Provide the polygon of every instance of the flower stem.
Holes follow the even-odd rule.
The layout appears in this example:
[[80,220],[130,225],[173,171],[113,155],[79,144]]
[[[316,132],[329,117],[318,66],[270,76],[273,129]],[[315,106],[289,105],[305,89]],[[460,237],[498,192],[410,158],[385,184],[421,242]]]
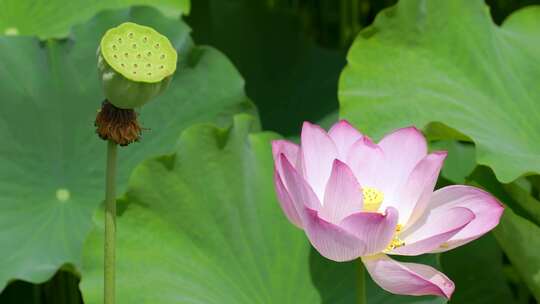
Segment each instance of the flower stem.
[[105,211],[105,232],[104,255],[104,304],[115,304],[115,253],[116,231],[116,198],[115,191],[116,173],[117,151],[117,144],[109,139],[107,150],[106,184]]
[[367,297],[365,285],[365,267],[361,259],[357,259],[358,267],[358,304],[367,304]]

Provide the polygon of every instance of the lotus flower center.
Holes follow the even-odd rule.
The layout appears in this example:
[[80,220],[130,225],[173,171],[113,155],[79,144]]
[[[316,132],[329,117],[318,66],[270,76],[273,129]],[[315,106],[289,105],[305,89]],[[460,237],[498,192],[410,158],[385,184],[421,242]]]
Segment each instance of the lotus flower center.
[[374,188],[368,187],[364,187],[362,188],[363,196],[363,207],[364,211],[377,212],[384,199],[384,196],[382,192]]
[[[374,188],[368,187],[362,187],[363,197],[363,210],[370,212],[378,212],[379,209],[384,199],[384,194],[380,191]],[[384,252],[388,252],[395,249],[405,245],[405,242],[398,237],[404,227],[400,224],[397,224],[394,236],[390,243],[384,251]]]

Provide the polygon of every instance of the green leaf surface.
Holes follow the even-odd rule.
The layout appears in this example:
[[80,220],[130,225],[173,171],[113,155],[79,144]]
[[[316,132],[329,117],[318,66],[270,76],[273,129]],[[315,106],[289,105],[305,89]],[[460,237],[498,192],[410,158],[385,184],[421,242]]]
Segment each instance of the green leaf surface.
[[516,183],[512,183],[503,185],[504,190],[509,194],[519,207],[521,207],[531,221],[540,226],[540,201],[535,198],[531,196],[530,192],[520,185]]
[[540,257],[539,253],[540,243],[540,227],[526,219],[515,214],[510,208],[506,208],[500,223],[494,231],[494,235],[512,263],[535,297],[537,301],[540,301]]
[[[146,161],[135,170],[130,180],[126,196],[120,205],[121,213],[118,220],[118,248],[117,263],[118,303],[306,303],[354,303],[357,267],[354,263],[336,263],[326,260],[312,250],[303,232],[287,221],[275,197],[272,178],[273,170],[270,141],[277,137],[270,133],[249,134],[253,120],[245,115],[236,117],[234,128],[225,130],[206,125],[193,127],[185,131],[179,140],[175,154]],[[98,226],[89,238],[85,246],[81,288],[87,304],[102,302],[102,280],[103,228],[101,215],[97,219]]]
[[109,9],[117,9],[126,8],[132,5],[149,5],[159,9],[164,13],[168,15],[177,17],[182,14],[188,14],[190,9],[190,0],[184,0],[71,0],[67,1],[63,0],[2,0],[0,3],[0,35],[28,35],[37,36],[42,39],[53,38],[60,38],[68,36],[71,27],[86,21],[101,11]]
[[228,126],[234,113],[252,108],[243,91],[244,82],[232,64],[218,51],[205,47],[193,47],[189,34],[189,29],[182,21],[166,19],[156,10],[146,8],[102,13],[85,25],[75,28],[72,39],[62,42],[51,40],[43,44],[36,39],[25,37],[0,37],[0,137],[4,143],[0,147],[0,263],[0,290],[13,278],[35,282],[45,281],[64,263],[79,264],[82,244],[91,228],[93,212],[104,198],[104,176],[106,144],[95,135],[93,123],[103,97],[97,75],[96,52],[100,37],[106,29],[125,21],[132,21],[152,26],[168,37],[179,51],[180,64],[168,90],[141,110],[139,119],[145,129],[142,141],[119,150],[118,192],[123,191],[132,168],[143,159],[171,151],[179,135],[184,128],[198,122],[213,122]]
[[329,113],[337,109],[337,86],[339,75],[345,63],[345,54],[340,51],[325,49],[315,44],[304,30],[302,18],[286,11],[268,9],[263,1],[245,0],[193,0],[193,9],[187,20],[195,29],[194,37],[197,42],[212,45],[224,52],[238,68],[246,80],[246,90],[249,97],[253,99],[260,111],[262,125],[265,130],[273,130],[285,136],[293,136],[298,134],[303,121],[318,121]]
[[[527,198],[526,191],[519,185],[515,182],[509,185],[502,185],[496,179],[492,171],[487,167],[479,165],[471,175],[469,183],[475,186],[482,187],[497,197],[505,205],[505,209],[499,225],[493,230],[493,234],[504,252],[519,275],[521,281],[525,282],[527,286],[538,301],[539,300],[540,290],[540,256],[537,249],[540,248],[540,227],[534,223],[534,213],[531,214],[530,209],[535,207],[526,205],[534,204],[535,200],[529,199],[523,201],[519,201]],[[519,294],[527,289],[519,286]]]
[[440,141],[430,142],[430,150],[441,150],[449,152],[445,161],[441,173],[443,177],[455,183],[460,184],[465,183],[467,176],[472,173],[476,165],[475,158],[475,150],[472,144],[449,140],[444,140]]
[[503,271],[503,253],[492,235],[488,234],[477,240],[466,245],[452,250],[441,255],[441,261],[442,267],[447,275],[455,282],[456,286],[451,303],[462,304],[482,304],[501,303],[510,304],[514,303],[513,296]]
[[500,181],[509,182],[524,174],[540,171],[540,85],[540,6],[529,7],[515,12],[499,27],[492,22],[487,6],[480,0],[430,1],[418,0],[402,0],[395,6],[380,13],[373,24],[359,34],[348,55],[348,65],[341,76],[339,93],[341,117],[348,119],[376,138],[395,128],[413,124],[423,128],[431,122],[438,122],[472,140],[476,145],[476,158],[478,163],[492,167]]

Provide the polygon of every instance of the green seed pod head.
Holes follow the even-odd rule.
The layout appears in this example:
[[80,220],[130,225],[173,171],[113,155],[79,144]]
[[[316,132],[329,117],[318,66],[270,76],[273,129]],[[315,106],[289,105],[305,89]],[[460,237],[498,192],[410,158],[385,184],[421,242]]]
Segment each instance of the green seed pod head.
[[98,69],[103,85],[105,96],[114,106],[124,109],[131,109],[141,106],[165,90],[175,72],[177,63],[177,52],[167,38],[151,28],[128,22],[108,30],[102,38],[97,52],[98,58]]

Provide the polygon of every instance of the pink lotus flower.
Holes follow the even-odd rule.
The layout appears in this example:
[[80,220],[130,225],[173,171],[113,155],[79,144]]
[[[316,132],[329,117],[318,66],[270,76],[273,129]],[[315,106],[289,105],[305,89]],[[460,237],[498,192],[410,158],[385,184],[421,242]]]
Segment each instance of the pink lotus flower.
[[328,133],[318,126],[306,122],[303,126],[301,137],[301,147],[284,139],[272,142],[275,167],[275,186],[282,209],[289,220],[298,227],[304,230],[312,245],[326,258],[337,261],[348,261],[360,257],[371,276],[383,289],[396,294],[419,295],[436,295],[450,298],[454,290],[454,283],[442,273],[429,266],[412,263],[403,263],[392,259],[387,255],[403,255],[412,256],[428,253],[443,252],[467,243],[485,234],[497,225],[503,211],[502,205],[489,193],[474,187],[457,185],[433,191],[446,154],[440,151],[428,154],[426,140],[420,131],[413,127],[399,129],[385,136],[377,145],[345,121],[340,121],[334,125]]

